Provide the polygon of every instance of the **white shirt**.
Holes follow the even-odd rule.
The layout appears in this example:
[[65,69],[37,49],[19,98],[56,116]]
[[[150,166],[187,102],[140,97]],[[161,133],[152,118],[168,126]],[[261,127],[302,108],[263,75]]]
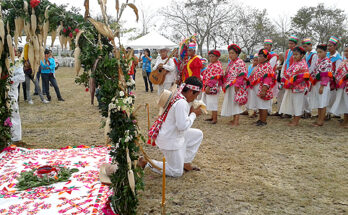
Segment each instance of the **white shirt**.
[[274,58],[273,56],[269,62],[272,68],[272,69],[276,66],[277,62],[277,56],[274,56]]
[[[168,64],[163,65],[163,67],[165,70],[170,71],[166,74],[164,83],[171,83],[175,82],[176,78],[176,68],[174,62],[172,58],[171,57],[167,63]],[[158,56],[156,60],[155,67],[154,65],[153,70],[156,70],[161,63],[164,64],[165,62],[168,58],[162,59],[161,56]]]
[[194,113],[189,114],[190,107],[186,99],[181,99],[172,105],[168,113],[167,117],[160,130],[156,140],[156,144],[160,149],[169,150],[176,150],[184,148],[184,132],[188,130],[192,125],[196,118],[196,114]]
[[308,55],[309,57],[309,54],[313,52],[311,64],[309,68],[309,72],[312,74],[313,73],[316,66],[318,62],[318,56],[314,48],[311,52],[307,52],[305,56],[305,60],[307,57]]

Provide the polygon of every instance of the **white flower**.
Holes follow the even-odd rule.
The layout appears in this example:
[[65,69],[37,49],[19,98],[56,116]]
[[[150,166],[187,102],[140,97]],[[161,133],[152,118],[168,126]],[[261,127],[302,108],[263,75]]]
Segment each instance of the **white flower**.
[[131,104],[132,104],[132,97],[128,97],[128,103]]
[[123,101],[124,104],[127,104],[128,100],[127,98],[124,98]]
[[119,93],[122,98],[124,95],[125,95],[123,91],[119,91],[121,92]]
[[131,140],[129,136],[127,136],[125,140],[126,143],[130,141]]

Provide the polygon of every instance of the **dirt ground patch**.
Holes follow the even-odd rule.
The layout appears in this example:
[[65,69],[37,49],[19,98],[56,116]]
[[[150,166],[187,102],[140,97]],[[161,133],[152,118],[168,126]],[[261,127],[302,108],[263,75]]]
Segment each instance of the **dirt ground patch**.
[[[281,119],[277,117],[269,117],[267,126],[260,128],[252,124],[255,120],[242,115],[239,128],[232,128],[226,124],[231,119],[227,117],[220,117],[217,125],[209,125],[203,120],[207,116],[202,116],[195,121],[193,127],[201,129],[204,134],[204,139],[193,164],[200,167],[201,171],[184,174],[182,178],[173,178],[167,177],[167,214],[191,214],[348,214],[348,130],[339,127],[337,119],[329,121],[323,127],[315,128],[310,125],[315,119],[301,120],[298,128],[290,128],[286,126],[288,119]],[[37,96],[33,96],[35,105],[30,105],[24,102],[22,92],[20,100],[20,113],[22,118],[23,132],[23,140],[28,143],[36,144],[36,148],[59,148],[67,146],[88,145],[102,145],[104,141],[103,132],[100,128],[102,119],[96,105],[90,105],[90,97],[83,87],[74,83],[75,74],[72,68],[60,68],[57,72],[58,83],[65,102],[58,102],[53,89],[51,87],[52,102],[46,105],[42,104]],[[162,177],[146,168],[144,179],[146,186],[144,191],[140,193],[140,202],[138,214],[160,214],[161,187]],[[145,93],[144,86],[140,70],[136,78],[136,105],[149,103],[151,108],[151,123],[155,120],[158,109],[156,108],[157,92],[151,93]],[[139,124],[144,134],[147,129],[147,119],[144,107],[138,113]],[[161,159],[162,155],[158,148],[145,145],[145,149],[153,159]],[[219,101],[223,100],[222,94]]]

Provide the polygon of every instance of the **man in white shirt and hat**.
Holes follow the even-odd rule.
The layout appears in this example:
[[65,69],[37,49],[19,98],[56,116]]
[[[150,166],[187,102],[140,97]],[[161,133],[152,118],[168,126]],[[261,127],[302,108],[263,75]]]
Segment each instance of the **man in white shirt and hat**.
[[[165,88],[166,89],[168,90],[172,87],[176,80],[176,68],[173,59],[171,58],[168,60],[168,53],[169,49],[164,47],[159,49],[159,55],[156,60],[155,66],[153,67],[153,71],[157,70],[158,69],[163,69],[163,72],[166,72],[164,83],[158,86],[158,95],[162,95],[161,94]],[[168,61],[166,64],[167,59]]]
[[[203,135],[202,130],[191,128],[196,117],[202,113],[200,107],[195,108],[190,107],[189,103],[193,102],[197,97],[201,91],[203,86],[202,82],[197,77],[193,76],[187,79],[184,84],[182,84],[178,90],[164,90],[159,101],[160,111],[160,115],[151,128],[149,132],[149,142],[159,147],[166,159],[165,172],[167,176],[178,177],[182,176],[184,171],[201,170],[197,167],[195,167],[191,164],[194,159],[196,154],[203,139]],[[149,167],[154,171],[158,173],[162,172],[151,165],[142,158],[139,158],[139,165],[144,168]],[[163,162],[154,160],[152,160],[152,163],[161,168],[163,167]]]

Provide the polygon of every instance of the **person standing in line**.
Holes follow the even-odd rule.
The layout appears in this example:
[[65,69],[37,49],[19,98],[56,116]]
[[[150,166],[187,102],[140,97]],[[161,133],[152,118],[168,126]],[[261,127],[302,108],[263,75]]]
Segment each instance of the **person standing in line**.
[[331,62],[327,56],[326,57],[327,46],[326,44],[322,44],[317,46],[317,55],[319,59],[314,69],[311,73],[312,80],[312,88],[309,94],[309,100],[311,109],[318,109],[318,120],[312,125],[316,126],[323,126],[325,119],[326,113],[326,109],[329,103],[330,95],[330,84],[333,80],[332,71],[332,66]]
[[217,124],[218,107],[218,103],[220,92],[220,88],[222,84],[222,80],[224,73],[221,63],[218,58],[222,55],[221,54],[218,50],[212,50],[208,53],[209,55],[209,59],[210,63],[207,67],[207,69],[202,72],[203,78],[203,94],[202,98],[203,102],[207,105],[207,110],[212,112],[212,117],[208,119],[204,121],[208,121],[212,124]]
[[51,98],[49,90],[49,83],[51,83],[55,90],[58,100],[59,101],[65,101],[62,97],[58,86],[57,81],[55,77],[55,62],[54,57],[53,59],[49,50],[45,50],[44,55],[45,53],[45,57],[43,61],[41,61],[41,66],[42,80],[44,84],[46,94],[48,101],[51,101]]
[[267,125],[267,120],[268,110],[272,108],[272,103],[274,88],[276,84],[276,75],[272,66],[270,65],[269,60],[272,56],[267,49],[261,49],[258,54],[258,64],[251,74],[248,80],[249,91],[247,107],[252,110],[259,111],[259,119],[256,123],[257,126],[263,126]]
[[[176,71],[174,62],[172,58],[171,58],[168,60],[168,54],[169,49],[167,48],[160,48],[159,51],[159,55],[156,60],[155,67],[154,65],[153,70],[162,69],[162,72],[165,72],[165,79],[163,83],[164,84],[159,85],[158,88],[158,95],[162,95],[161,94],[165,88],[166,89],[168,90],[172,87],[176,80]],[[166,60],[168,64],[164,64]]]
[[[288,42],[288,48],[289,48],[285,53],[284,61],[285,59],[285,61],[281,70],[280,74],[280,78],[283,79],[285,73],[290,67],[294,62],[293,54],[293,50],[296,46],[298,43],[298,37],[295,35],[291,35]],[[279,91],[277,96],[277,100],[278,106],[279,107],[278,112],[279,112],[281,104],[283,100],[283,98],[285,91],[283,88],[283,83],[282,80],[279,86]],[[282,119],[282,117],[284,116],[280,115]]]
[[221,114],[223,116],[233,116],[233,120],[230,122],[232,126],[239,126],[239,119],[240,115],[243,111],[242,106],[246,104],[247,100],[247,93],[246,89],[247,79],[246,80],[247,75],[247,71],[246,66],[243,60],[239,58],[241,52],[241,48],[236,44],[232,44],[228,46],[228,49],[230,61],[227,67],[224,77],[223,89],[225,93]]
[[133,79],[135,82],[136,72],[136,68],[139,62],[139,59],[135,56],[134,51],[131,47],[127,47],[126,52],[128,53],[132,51],[133,51],[133,56],[132,54],[133,59],[132,64],[128,73]]
[[[336,72],[343,60],[341,55],[337,51],[339,40],[337,37],[333,36],[331,36],[328,42],[328,49],[327,56],[330,60],[332,63],[332,71],[334,78],[336,73]],[[330,92],[330,98],[329,105],[327,109],[328,112],[330,112],[330,110],[335,100],[336,96],[336,87],[334,83],[330,84],[331,91]],[[328,113],[327,117],[328,121],[331,117]]]
[[336,78],[336,84],[337,88],[336,97],[330,111],[333,114],[337,116],[344,114],[344,119],[341,125],[345,128],[348,128],[348,44],[344,49],[344,53],[345,59],[340,65],[337,70],[335,78]]
[[292,126],[297,126],[302,115],[304,111],[304,97],[305,93],[309,91],[309,82],[310,76],[307,64],[304,58],[306,52],[303,47],[295,47],[293,50],[293,56],[294,62],[289,68],[284,71],[283,84],[285,91],[284,95],[279,112],[285,114],[292,115],[293,117],[292,121],[287,125]]
[[149,87],[150,85],[151,94],[153,91],[153,86],[149,78],[149,76],[151,72],[151,63],[152,59],[151,54],[149,49],[145,49],[144,52],[144,56],[142,56],[142,53],[141,53],[139,58],[142,59],[142,73],[145,85],[145,89],[147,93],[149,91]]
[[[310,74],[313,74],[318,62],[318,56],[316,51],[312,46],[312,42],[310,38],[305,38],[302,42],[302,46],[305,50],[306,52],[305,59],[309,69]],[[304,104],[304,113],[303,118],[310,118],[311,116],[311,112],[312,108],[310,106],[310,93],[307,93],[304,98],[305,99]]]

